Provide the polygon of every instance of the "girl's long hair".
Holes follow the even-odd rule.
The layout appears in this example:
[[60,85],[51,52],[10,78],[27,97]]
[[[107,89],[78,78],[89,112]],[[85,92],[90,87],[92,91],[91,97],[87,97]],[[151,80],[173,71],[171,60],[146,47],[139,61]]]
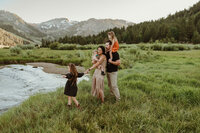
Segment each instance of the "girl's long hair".
[[112,38],[113,39],[115,40],[113,41],[118,41],[116,36],[114,32],[113,31],[109,31],[111,32],[108,32],[108,36],[109,34]]
[[75,65],[71,63],[69,65],[71,75],[72,73],[72,78],[69,80],[72,80],[72,85],[76,83],[77,81],[78,73]]

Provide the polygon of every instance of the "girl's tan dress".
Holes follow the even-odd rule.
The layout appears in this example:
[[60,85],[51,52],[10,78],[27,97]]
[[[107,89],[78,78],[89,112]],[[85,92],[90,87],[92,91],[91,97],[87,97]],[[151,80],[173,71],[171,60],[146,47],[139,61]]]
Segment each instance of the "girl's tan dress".
[[91,92],[93,96],[95,96],[99,97],[99,93],[101,90],[104,98],[104,77],[101,73],[101,71],[102,69],[100,68],[103,67],[104,73],[105,73],[107,61],[106,58],[105,58],[103,62],[99,65],[101,65],[101,67],[98,67],[96,68],[94,74],[93,73],[92,84],[92,90]]

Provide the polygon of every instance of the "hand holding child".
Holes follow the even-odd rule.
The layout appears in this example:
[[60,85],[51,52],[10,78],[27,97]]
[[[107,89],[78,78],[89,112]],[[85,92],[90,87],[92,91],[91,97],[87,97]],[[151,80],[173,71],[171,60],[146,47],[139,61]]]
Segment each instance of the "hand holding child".
[[108,62],[111,63],[112,63],[112,59],[109,59]]

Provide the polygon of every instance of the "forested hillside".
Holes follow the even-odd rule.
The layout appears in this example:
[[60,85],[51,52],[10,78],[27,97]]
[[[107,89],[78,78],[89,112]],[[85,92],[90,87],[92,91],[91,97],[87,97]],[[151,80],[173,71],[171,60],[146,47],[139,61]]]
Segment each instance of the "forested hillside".
[[[107,32],[111,30],[113,30],[116,34],[120,43],[125,43],[130,44],[144,42],[144,43],[157,41],[165,43],[169,42],[176,43],[193,43],[195,44],[200,43],[200,2],[197,3],[190,8],[189,9],[178,12],[172,15],[171,14],[166,18],[162,18],[158,20],[154,21],[143,22],[141,23],[130,26],[127,27],[110,29],[106,31],[102,32],[97,35],[90,36],[84,37],[80,36],[76,36],[70,37],[66,36],[63,38],[58,39],[60,40],[54,40],[63,43],[74,43],[83,45],[86,44],[98,44],[103,43],[107,36]],[[43,40],[42,42],[43,46],[47,46],[50,42]]]

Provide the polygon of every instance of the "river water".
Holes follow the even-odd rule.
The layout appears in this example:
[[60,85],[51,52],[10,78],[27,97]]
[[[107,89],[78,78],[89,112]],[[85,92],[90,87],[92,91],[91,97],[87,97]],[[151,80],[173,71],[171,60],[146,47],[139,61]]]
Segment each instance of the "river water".
[[[6,111],[10,108],[19,104],[28,98],[32,95],[39,92],[45,92],[54,91],[57,89],[56,88],[65,86],[67,79],[63,78],[62,76],[58,74],[54,74],[46,73],[41,69],[43,69],[42,67],[34,68],[32,66],[28,65],[8,65],[0,70],[0,114],[1,114]],[[78,78],[78,83],[82,80],[88,80],[88,77],[84,76],[82,78]]]

